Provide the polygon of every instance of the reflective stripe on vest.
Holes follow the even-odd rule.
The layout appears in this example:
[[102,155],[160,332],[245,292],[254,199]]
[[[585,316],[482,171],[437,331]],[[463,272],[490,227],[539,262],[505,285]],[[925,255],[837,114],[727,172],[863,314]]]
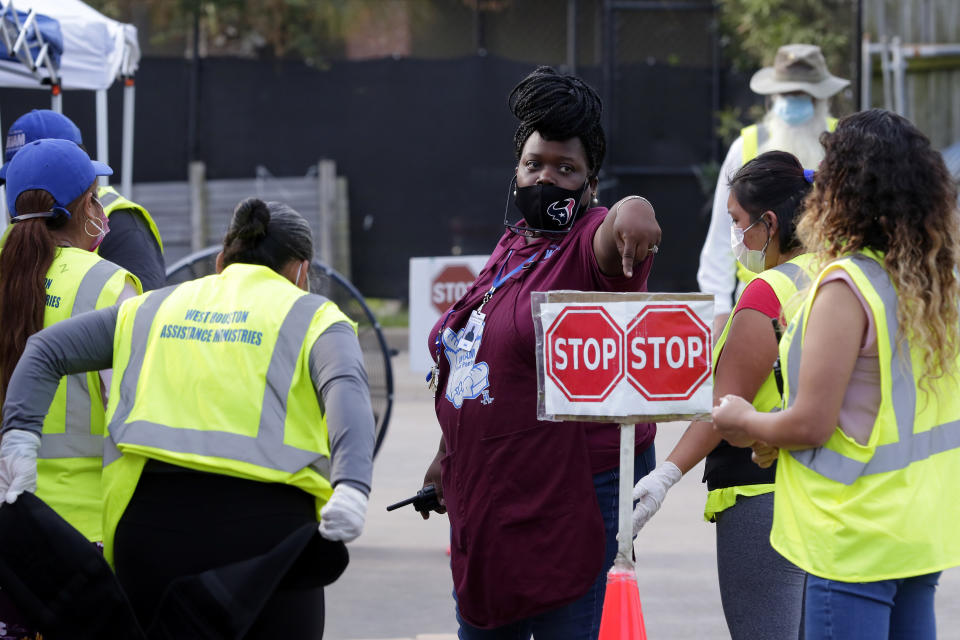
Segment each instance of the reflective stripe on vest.
[[[810,275],[804,267],[809,265],[813,256],[809,254],[802,254],[787,262],[754,275],[763,280],[770,286],[780,303],[782,310],[786,307],[787,303],[799,290],[809,287],[811,280]],[[718,361],[734,318],[731,312],[713,350],[713,371],[716,372]],[[781,406],[778,401],[773,407],[768,407],[753,405],[760,411],[767,411],[771,408]],[[763,384],[754,398],[760,397],[765,390]],[[763,383],[772,383],[772,377]],[[786,320],[791,320],[787,315]]]
[[[794,283],[796,291],[810,286],[811,280],[809,274],[796,264],[790,262],[786,262],[770,270],[782,273]],[[781,307],[785,301],[780,299]]]
[[[789,261],[755,275],[768,284],[780,303],[782,310],[786,309],[788,302],[801,289],[808,287],[811,281],[810,275],[807,269],[813,260],[811,254],[802,254]],[[773,484],[730,486],[713,489],[709,492],[704,514],[706,520],[712,522],[716,514],[734,505],[738,495],[747,496],[754,496],[773,491]],[[758,412],[778,411],[782,402],[772,370],[755,394],[751,403]],[[718,363],[730,331],[735,315],[731,312],[713,350],[713,370],[715,379]]]
[[[103,436],[90,431],[91,402],[86,373],[66,376],[66,420],[64,433],[43,434],[38,457],[44,459],[86,457],[101,457],[103,449]],[[101,260],[91,267],[84,275],[79,285],[71,312],[71,317],[95,309],[101,293],[111,279],[121,268],[107,260]]]
[[[891,397],[898,430],[898,441],[877,446],[873,457],[865,462],[853,459],[825,447],[793,451],[789,454],[806,467],[827,478],[849,486],[863,476],[899,470],[935,454],[960,447],[960,421],[953,421],[938,425],[920,433],[914,433],[914,423],[917,398],[909,343],[904,340],[898,345],[897,295],[888,273],[877,261],[863,255],[855,255],[850,258],[862,271],[876,290],[884,305],[891,355]],[[794,404],[798,384],[802,344],[800,337],[796,335],[790,344],[788,356],[789,404]],[[805,309],[796,317],[797,331],[804,330],[805,314]]]
[[[757,278],[764,280],[773,290],[776,295],[781,306],[781,313],[787,322],[793,317],[791,312],[796,310],[795,306],[790,309],[787,308],[788,304],[798,291],[809,287],[811,282],[810,274],[803,268],[809,265],[809,258],[805,257],[803,265],[790,261],[753,275]],[[802,254],[793,260],[810,255]]]
[[119,193],[114,190],[110,191],[106,191],[101,195],[97,196],[105,210],[115,202],[119,197]]
[[[266,382],[257,437],[205,430],[178,428],[142,420],[126,423],[133,408],[139,377],[145,358],[149,331],[162,303],[175,290],[175,286],[152,292],[137,311],[134,319],[130,357],[121,381],[118,406],[108,428],[114,443],[145,446],[174,452],[230,459],[292,474],[304,468],[311,468],[325,478],[330,478],[330,458],[321,454],[284,444],[287,403],[300,352],[315,314],[329,300],[319,295],[303,295],[296,300],[282,322],[266,375]],[[104,453],[104,464],[111,464],[121,452],[111,445]]]

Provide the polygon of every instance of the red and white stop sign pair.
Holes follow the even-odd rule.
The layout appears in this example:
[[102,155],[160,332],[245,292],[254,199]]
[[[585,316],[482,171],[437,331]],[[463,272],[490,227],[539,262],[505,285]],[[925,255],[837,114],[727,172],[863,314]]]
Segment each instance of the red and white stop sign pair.
[[534,315],[543,339],[538,343],[538,357],[541,363],[541,417],[595,416],[612,419],[695,416],[708,413],[712,405],[712,297],[701,294],[607,294],[568,292],[535,293]]

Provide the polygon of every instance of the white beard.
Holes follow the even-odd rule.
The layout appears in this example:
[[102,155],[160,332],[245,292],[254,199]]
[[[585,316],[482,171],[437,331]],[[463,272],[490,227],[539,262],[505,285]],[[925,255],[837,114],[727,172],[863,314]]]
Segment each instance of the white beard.
[[767,129],[769,135],[766,141],[758,148],[758,153],[774,150],[786,151],[796,156],[800,161],[803,167],[809,169],[816,169],[824,156],[824,150],[819,140],[820,134],[827,130],[826,120],[829,116],[827,100],[814,100],[815,112],[813,117],[805,123],[794,126],[788,125],[771,111],[766,114],[763,120],[763,124]]

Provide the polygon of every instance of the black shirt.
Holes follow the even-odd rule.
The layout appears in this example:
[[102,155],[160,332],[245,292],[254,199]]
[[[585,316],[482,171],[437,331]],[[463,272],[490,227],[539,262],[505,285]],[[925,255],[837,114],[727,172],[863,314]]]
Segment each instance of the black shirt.
[[166,281],[165,266],[161,250],[147,222],[136,209],[121,209],[112,212],[109,217],[110,230],[99,247],[99,255],[132,273],[140,279],[144,292],[163,287]]

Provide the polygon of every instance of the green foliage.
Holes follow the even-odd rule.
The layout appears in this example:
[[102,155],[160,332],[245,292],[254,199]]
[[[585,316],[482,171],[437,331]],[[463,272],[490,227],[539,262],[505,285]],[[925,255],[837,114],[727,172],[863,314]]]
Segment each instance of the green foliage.
[[365,301],[373,314],[382,327],[405,327],[409,326],[409,310],[403,300],[383,298],[366,298]]
[[[771,65],[778,48],[784,44],[797,43],[815,44],[820,47],[831,72],[842,77],[852,77],[850,54],[851,39],[854,35],[854,12],[856,0],[721,0],[719,19],[725,57],[737,71],[752,73],[762,67]],[[739,107],[727,107],[716,112],[716,134],[727,148],[745,126],[759,121],[763,115],[763,106],[755,104],[745,111]],[[698,175],[705,194],[711,194],[715,183],[711,181],[711,165],[701,165]],[[834,113],[841,113],[852,108],[841,95],[834,99]]]
[[310,64],[323,65],[328,58],[341,57],[349,41],[363,42],[389,34],[407,34],[407,23],[430,21],[437,3],[420,0],[87,0],[91,6],[118,20],[137,23],[147,33],[148,44],[157,52],[175,53],[189,50],[195,12],[200,15],[201,51],[207,55],[298,58]]
[[846,68],[848,62],[853,10],[852,0],[721,0],[720,23],[727,56],[737,70],[750,71],[771,64],[776,50],[785,43],[808,43],[820,46],[824,54],[828,67],[835,73]]

